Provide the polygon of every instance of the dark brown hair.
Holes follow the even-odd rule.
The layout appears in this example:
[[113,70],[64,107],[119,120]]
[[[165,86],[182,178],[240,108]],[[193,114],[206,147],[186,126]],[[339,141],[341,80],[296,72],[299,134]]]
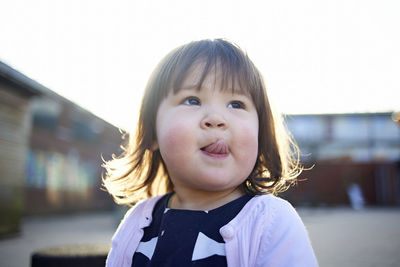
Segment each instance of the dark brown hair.
[[132,204],[141,199],[164,193],[174,189],[166,167],[159,150],[152,151],[152,146],[156,140],[156,118],[159,105],[172,89],[175,94],[181,89],[181,84],[191,68],[201,62],[203,67],[198,84],[199,91],[203,81],[210,72],[219,68],[222,74],[222,83],[221,88],[228,88],[224,85],[231,83],[240,85],[229,87],[233,90],[241,90],[251,96],[257,110],[259,123],[258,157],[252,172],[243,184],[245,191],[251,195],[283,192],[294,182],[301,171],[298,154],[298,149],[283,125],[280,115],[274,112],[270,105],[262,76],[247,55],[237,45],[222,39],[204,40],[192,42],[176,48],[164,57],[154,70],[147,84],[142,101],[135,135],[131,135],[123,153],[119,156],[104,164],[106,172],[103,182],[104,186],[119,204]]

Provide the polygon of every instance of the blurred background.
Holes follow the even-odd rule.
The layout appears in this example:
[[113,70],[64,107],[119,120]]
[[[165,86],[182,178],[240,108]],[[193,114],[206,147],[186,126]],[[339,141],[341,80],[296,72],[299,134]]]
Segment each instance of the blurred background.
[[101,190],[102,158],[109,160],[112,154],[121,154],[121,132],[133,131],[143,88],[150,73],[162,56],[178,45],[202,38],[227,38],[235,42],[246,51],[264,75],[271,101],[285,116],[287,126],[299,144],[303,165],[313,168],[301,174],[298,185],[283,194],[299,211],[309,231],[321,266],[399,266],[400,241],[400,81],[400,37],[398,33],[400,1],[332,1],[178,1],[45,1],[2,0],[0,4],[0,248],[1,266],[20,266],[29,264],[30,253],[43,247],[69,243],[108,243],[124,209],[117,208],[107,193]]

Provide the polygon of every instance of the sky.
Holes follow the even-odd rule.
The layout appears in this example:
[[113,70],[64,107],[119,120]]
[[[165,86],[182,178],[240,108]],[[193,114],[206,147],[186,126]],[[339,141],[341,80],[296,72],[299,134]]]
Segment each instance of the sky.
[[400,110],[400,15],[400,0],[293,0],[267,1],[204,0],[200,1],[184,0],[157,1],[153,0],[132,1],[124,0],[109,1],[97,0],[0,0],[0,60],[61,95],[67,98],[116,126],[129,130],[134,126],[144,86],[151,72],[162,57],[172,49],[189,41],[207,38],[225,38],[234,42],[247,52],[264,76],[270,99],[275,107],[282,112],[291,114],[308,113],[385,112]]

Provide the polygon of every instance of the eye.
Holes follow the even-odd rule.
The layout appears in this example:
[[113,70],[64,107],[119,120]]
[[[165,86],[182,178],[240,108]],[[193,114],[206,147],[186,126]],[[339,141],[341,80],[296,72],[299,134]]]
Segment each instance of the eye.
[[186,105],[192,106],[195,105],[197,106],[200,105],[200,101],[197,97],[192,96],[185,98],[185,99],[182,103]]
[[228,108],[239,109],[245,109],[245,104],[241,101],[233,101],[228,104]]

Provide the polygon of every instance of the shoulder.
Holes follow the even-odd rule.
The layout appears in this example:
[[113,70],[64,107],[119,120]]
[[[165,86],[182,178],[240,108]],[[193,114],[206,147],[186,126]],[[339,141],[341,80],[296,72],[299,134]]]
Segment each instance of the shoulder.
[[283,199],[270,194],[266,195],[261,195],[253,197],[244,208],[244,213],[243,215],[246,219],[246,223],[252,223],[247,220],[253,219],[257,224],[261,224],[264,228],[264,232],[267,236],[271,236],[273,233],[277,233],[280,231],[286,231],[290,228],[291,229],[304,229],[304,225],[296,210],[294,208],[289,202]]
[[281,198],[271,194],[267,194],[265,195],[257,195],[253,197],[250,201],[251,201],[252,205],[258,205],[265,208],[266,207],[272,207],[284,209],[289,209],[293,208],[291,204],[287,201]]
[[163,195],[159,195],[161,196],[157,196],[147,199],[141,201],[136,204],[128,210],[124,217],[124,221],[125,220],[135,215],[140,214],[146,215],[151,214],[154,207],[157,202]]
[[260,222],[269,224],[277,220],[285,220],[285,218],[290,220],[293,217],[298,218],[297,213],[291,204],[287,201],[271,194],[266,195],[258,195],[251,198],[241,211],[232,222],[233,225],[238,226],[244,223],[248,224],[252,221]]
[[120,223],[112,239],[112,247],[108,255],[107,260],[107,266],[121,266],[125,264],[130,262],[132,257],[131,253],[136,250],[137,245],[140,241],[144,231],[140,229],[145,227],[151,223],[151,216],[153,207],[162,196],[158,196],[139,202],[133,207],[127,211],[124,217]]
[[295,227],[304,228],[302,221],[293,207],[289,202],[271,194],[266,195],[257,195],[250,199],[236,217],[221,229],[224,238],[233,234],[224,234],[227,233],[237,232],[235,233],[245,238],[245,236],[257,236],[257,239],[262,239],[266,242],[268,242],[278,235],[275,234],[280,231],[286,231],[283,229],[287,229]]
[[141,228],[148,226],[151,222],[152,211],[154,207],[157,202],[162,196],[155,196],[157,197],[150,198],[139,202],[129,209],[126,213],[124,217],[121,221],[113,237],[114,240],[119,239],[121,235],[126,236],[126,231]]
[[297,212],[291,204],[287,201],[281,198],[277,197],[273,195],[265,195],[259,196],[254,198],[256,203],[262,207],[262,214],[268,213],[270,218],[269,219],[273,222],[281,224],[285,222],[292,224],[294,222],[299,222],[302,224],[301,220]]
[[257,217],[263,228],[260,241],[260,255],[267,255],[258,259],[262,266],[265,264],[269,266],[293,266],[294,263],[297,266],[318,266],[307,231],[299,215],[292,205],[287,201],[275,196],[269,195],[254,198],[257,206],[260,206],[259,211],[262,211]]
[[[302,266],[313,267],[318,265],[307,233],[303,223],[293,206],[287,201],[273,195],[262,195],[255,196],[246,204],[238,215],[229,223],[221,228],[220,232],[226,242],[229,251],[234,251],[233,255],[243,253],[242,257],[238,256],[237,260],[243,259],[247,257],[248,261],[254,263],[254,266],[278,266],[282,267],[297,266]],[[235,245],[230,246],[231,242]]]
[[258,202],[263,203],[262,207],[264,208],[261,213],[259,219],[265,222],[266,227],[265,232],[268,238],[272,240],[273,237],[278,237],[287,236],[288,233],[293,233],[291,234],[297,235],[301,233],[305,233],[305,227],[300,217],[294,207],[287,201],[281,198],[271,195],[266,196],[260,196]]

